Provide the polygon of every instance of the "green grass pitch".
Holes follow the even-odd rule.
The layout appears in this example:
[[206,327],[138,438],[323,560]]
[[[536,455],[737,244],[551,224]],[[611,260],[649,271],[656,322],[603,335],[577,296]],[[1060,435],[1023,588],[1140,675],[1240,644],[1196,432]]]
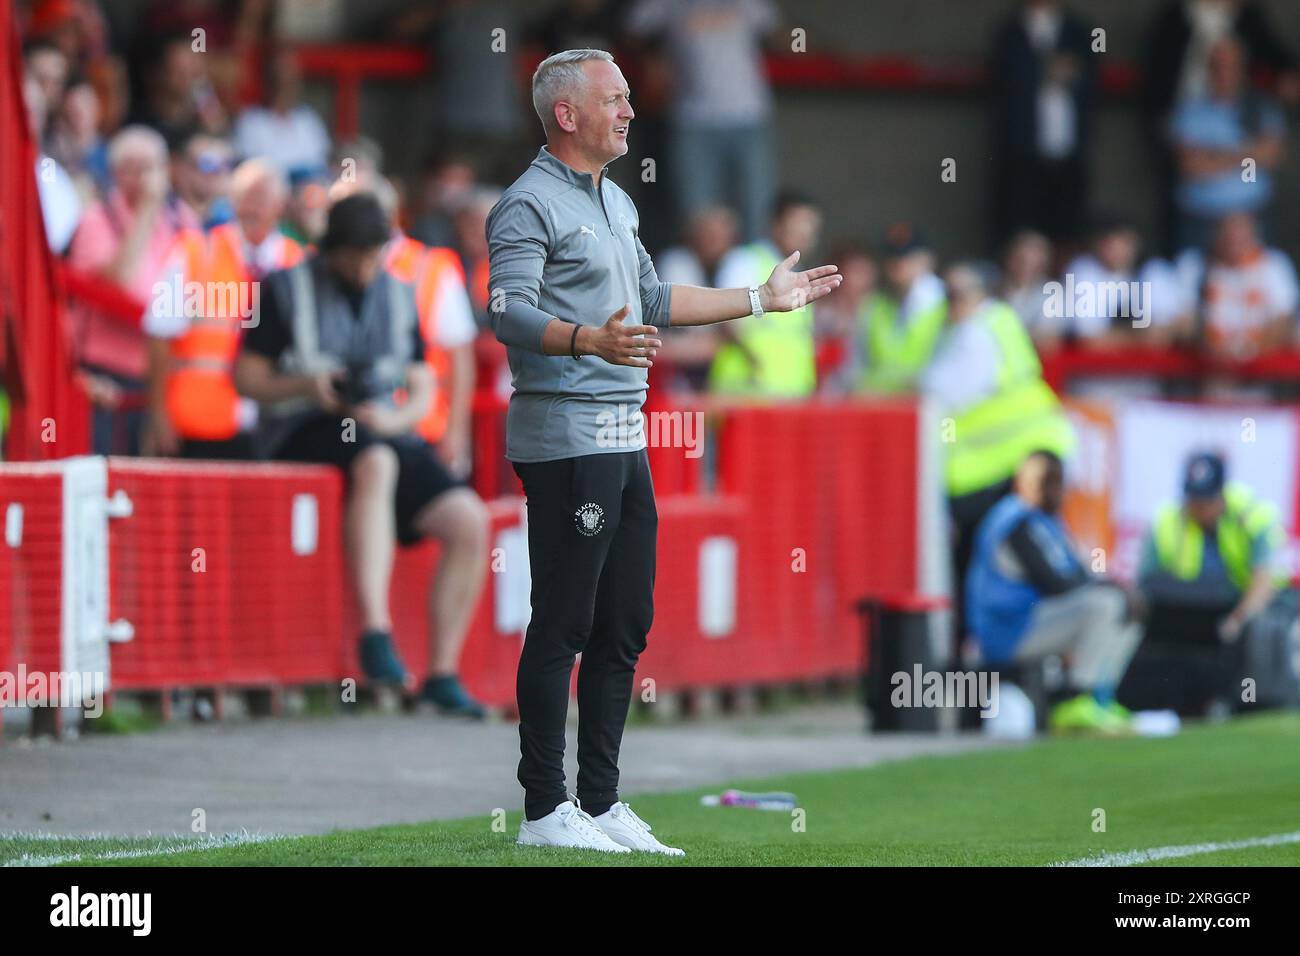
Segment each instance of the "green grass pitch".
[[[1220,843],[1300,831],[1300,714],[1248,717],[1217,725],[1194,726],[1170,739],[1055,739],[1010,749],[897,762],[873,768],[730,782],[745,789],[790,790],[798,796],[804,826],[791,814],[700,806],[701,790],[627,798],[664,841],[687,849],[685,860],[666,860],[639,854],[618,858],[588,852],[515,847],[519,812],[508,813],[504,830],[494,828],[491,807],[475,818],[228,845],[191,849],[185,839],[59,839],[0,836],[0,863],[45,862],[80,855],[73,865],[642,865],[1044,865],[1102,854],[1175,845]],[[1280,845],[1220,850],[1161,861],[1165,865],[1300,865],[1300,842]],[[1096,810],[1105,812],[1105,832],[1093,831]],[[107,853],[132,855],[105,860]]]

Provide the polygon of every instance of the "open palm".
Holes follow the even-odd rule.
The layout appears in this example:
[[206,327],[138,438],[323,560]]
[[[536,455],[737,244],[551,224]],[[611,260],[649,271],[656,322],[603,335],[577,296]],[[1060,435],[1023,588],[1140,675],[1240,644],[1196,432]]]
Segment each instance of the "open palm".
[[837,289],[842,281],[837,265],[826,265],[799,272],[794,270],[801,256],[797,250],[775,267],[765,286],[766,293],[764,307],[766,311],[786,312],[797,310]]

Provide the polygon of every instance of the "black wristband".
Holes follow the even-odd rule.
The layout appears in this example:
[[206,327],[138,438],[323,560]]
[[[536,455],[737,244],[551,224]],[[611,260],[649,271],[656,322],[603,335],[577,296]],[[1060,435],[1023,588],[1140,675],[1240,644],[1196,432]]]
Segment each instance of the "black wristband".
[[583,356],[579,355],[576,350],[576,340],[581,326],[575,323],[574,329],[571,339],[571,356],[575,359],[579,359]]

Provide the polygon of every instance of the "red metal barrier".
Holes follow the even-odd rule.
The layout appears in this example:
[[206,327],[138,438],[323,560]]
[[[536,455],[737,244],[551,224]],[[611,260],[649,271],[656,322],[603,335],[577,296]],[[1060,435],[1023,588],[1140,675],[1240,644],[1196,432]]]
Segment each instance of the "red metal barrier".
[[[901,403],[730,409],[720,413],[720,494],[659,494],[659,542],[655,622],[638,676],[662,689],[755,684],[851,673],[862,660],[853,603],[866,593],[913,592],[917,586],[917,412]],[[111,689],[127,690],[318,683],[359,676],[354,646],[360,627],[347,583],[341,529],[342,479],[332,468],[275,464],[214,464],[113,458],[100,497],[130,498],[130,514],[109,520],[107,550],[108,620],[129,622],[134,636],[111,646]],[[0,466],[0,516],[21,507],[24,527],[17,543],[0,543],[0,619],[10,637],[0,644],[0,665],[57,670],[67,654],[63,623],[68,569],[77,563],[63,532],[67,514],[59,463]],[[511,497],[492,501],[492,569],[462,656],[462,673],[471,691],[493,706],[510,707],[527,603],[527,551],[521,536],[522,499]],[[429,657],[428,590],[438,555],[434,544],[399,551],[391,591],[395,638],[414,676],[425,674]],[[655,460],[667,461],[682,448],[659,448]]]
[[917,423],[915,407],[901,402],[864,405],[817,404],[786,407],[758,407],[728,412],[719,432],[719,489],[748,502],[740,549],[746,563],[741,575],[743,604],[759,609],[748,628],[759,638],[763,660],[758,673],[765,679],[779,679],[782,668],[796,661],[808,673],[836,673],[854,663],[854,602],[866,593],[917,590]]
[[100,312],[113,321],[134,329],[140,329],[147,304],[119,285],[96,275],[74,269],[61,260],[56,260],[56,272],[64,297],[74,300],[77,305],[88,307]]
[[[113,648],[113,687],[118,690],[191,685],[277,684],[330,680],[346,674],[342,628],[344,578],[339,507],[341,484],[338,472],[324,467],[245,464],[221,465],[110,459],[109,491],[123,490],[133,502],[133,515],[113,523],[110,535],[111,616],[131,622],[136,637]],[[299,495],[306,513],[299,517],[300,532],[307,540],[294,550],[293,512]]]
[[[658,690],[685,687],[718,687],[760,682],[771,665],[771,655],[754,623],[767,611],[744,598],[748,559],[739,549],[747,514],[743,500],[722,496],[691,497],[661,497],[658,502],[659,526],[655,605],[655,621],[637,672],[638,683],[651,678]],[[708,633],[701,623],[702,586],[701,549],[708,538],[735,542],[738,559],[732,584],[735,594],[735,617],[733,629],[724,633]],[[785,661],[790,680],[795,678],[804,661]]]
[[[16,466],[7,464],[0,473],[0,525],[5,531],[0,543],[0,672],[16,676],[21,664],[30,672],[48,672],[59,669],[64,608],[62,579],[63,553],[63,481],[61,473],[53,467],[40,464]],[[0,724],[5,709],[0,705]]]
[[1116,348],[1087,348],[1071,347],[1043,356],[1044,378],[1059,392],[1067,391],[1071,381],[1077,378],[1102,377],[1201,381],[1214,377],[1250,383],[1294,381],[1300,378],[1300,350],[1280,351],[1244,361],[1187,350],[1126,347]]

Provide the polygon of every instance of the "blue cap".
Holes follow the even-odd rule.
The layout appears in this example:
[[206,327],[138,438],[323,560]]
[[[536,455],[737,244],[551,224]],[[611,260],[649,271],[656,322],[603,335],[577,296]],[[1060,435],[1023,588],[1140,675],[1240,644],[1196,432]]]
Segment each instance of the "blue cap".
[[1195,454],[1188,460],[1185,471],[1183,488],[1184,494],[1187,498],[1205,499],[1217,497],[1224,489],[1226,478],[1226,467],[1223,457],[1215,453],[1205,452]]

